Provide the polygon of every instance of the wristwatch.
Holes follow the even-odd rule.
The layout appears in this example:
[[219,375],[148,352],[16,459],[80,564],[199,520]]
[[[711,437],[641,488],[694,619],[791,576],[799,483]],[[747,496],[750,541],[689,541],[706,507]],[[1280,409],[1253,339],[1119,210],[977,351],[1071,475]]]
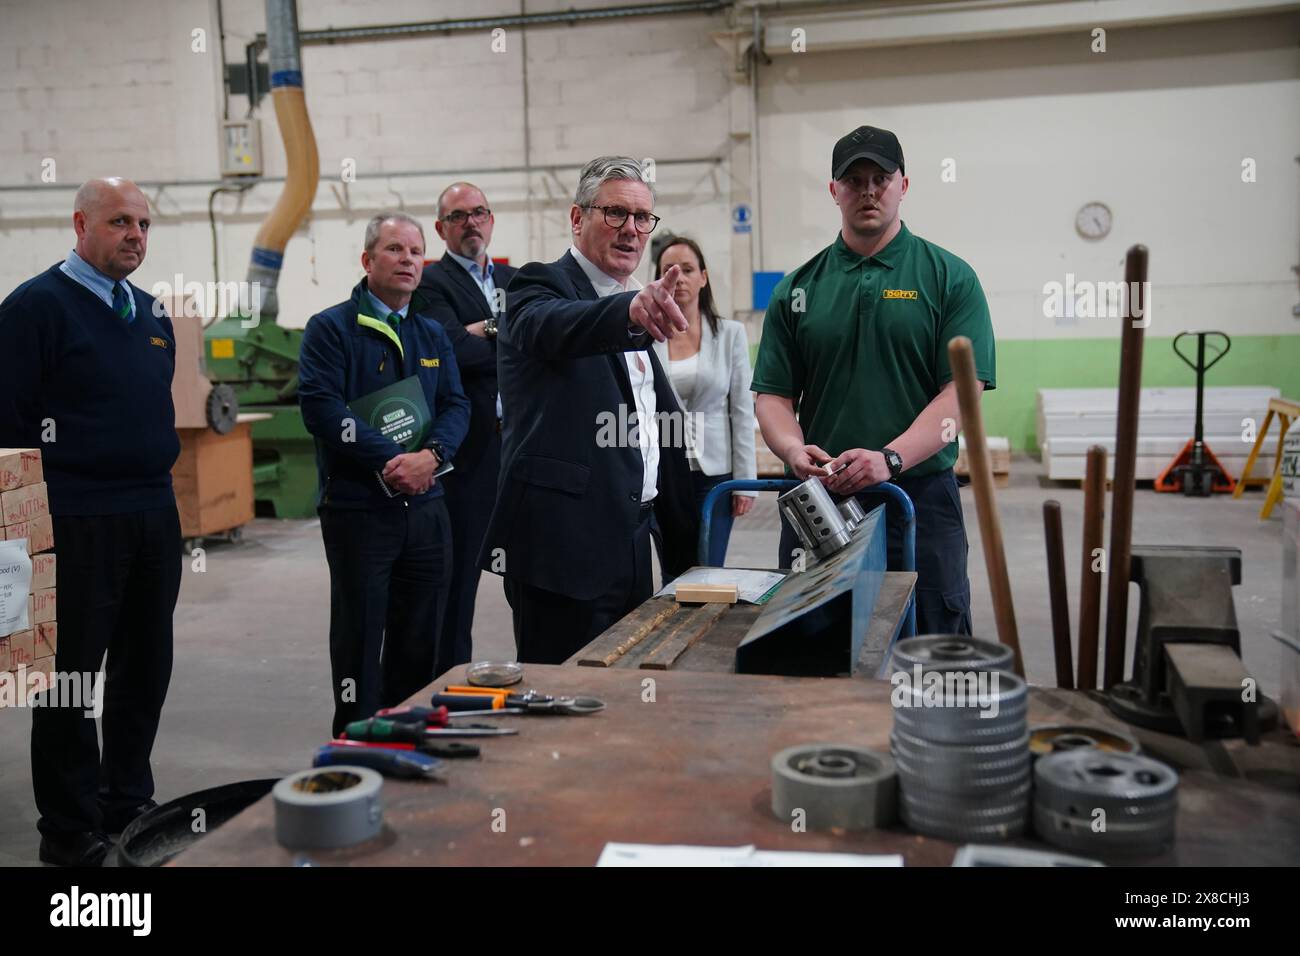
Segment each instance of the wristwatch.
[[433,441],[424,446],[429,450],[433,452],[437,458],[440,465],[446,462],[447,456],[445,447],[440,441]]
[[890,473],[890,479],[892,480],[898,477],[904,469],[902,459],[893,449],[887,448],[883,448],[881,452],[883,456]]
[[485,336],[489,339],[495,339],[498,334],[498,324],[497,317],[494,315],[484,321],[484,330]]

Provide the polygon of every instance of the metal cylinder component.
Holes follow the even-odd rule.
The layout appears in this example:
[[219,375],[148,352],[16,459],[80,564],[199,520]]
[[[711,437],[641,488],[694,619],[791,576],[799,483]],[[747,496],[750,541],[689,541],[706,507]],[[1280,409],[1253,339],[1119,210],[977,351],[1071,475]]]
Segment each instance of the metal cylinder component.
[[865,519],[866,513],[861,504],[855,497],[849,497],[838,503],[837,507],[844,519],[850,530],[854,529]]
[[932,669],[984,671],[1012,669],[1013,655],[1011,648],[998,642],[985,640],[963,635],[923,635],[899,641],[892,651],[891,665],[894,671],[912,671],[918,666],[928,670]]
[[827,558],[851,542],[851,529],[819,479],[814,477],[806,480],[778,498],[779,509],[794,530],[804,547],[818,558]]
[[1034,765],[1035,798],[1034,803],[1035,830],[1042,839],[1056,846],[1096,854],[1108,853],[1142,855],[1158,853],[1174,840],[1178,774],[1169,766],[1144,756],[1085,748],[1044,755]]
[[774,755],[771,762],[772,782],[772,811],[779,820],[790,824],[801,811],[806,828],[816,830],[836,828],[855,830],[888,826],[897,815],[897,777],[894,762],[889,755],[848,744],[806,744],[787,748]]

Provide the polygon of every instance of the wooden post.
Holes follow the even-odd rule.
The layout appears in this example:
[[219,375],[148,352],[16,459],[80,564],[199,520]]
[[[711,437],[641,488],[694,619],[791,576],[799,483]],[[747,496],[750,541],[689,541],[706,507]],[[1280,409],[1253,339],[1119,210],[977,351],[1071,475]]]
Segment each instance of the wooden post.
[[1015,674],[1024,678],[1024,668],[1015,617],[998,513],[996,506],[993,476],[980,405],[981,390],[976,374],[971,343],[967,337],[957,335],[948,344],[950,365],[957,388],[963,431],[966,437],[967,457],[975,499],[999,640],[1013,650]]
[[1084,493],[1083,544],[1080,597],[1078,673],[1077,688],[1083,690],[1096,689],[1100,624],[1102,567],[1097,565],[1098,551],[1103,547],[1107,451],[1103,446],[1095,445],[1088,449]]
[[[1109,547],[1105,663],[1102,687],[1107,689],[1124,679],[1133,510],[1144,332],[1149,320],[1145,292],[1148,270],[1148,251],[1144,245],[1134,245],[1127,252],[1125,273],[1127,309],[1122,331],[1116,448],[1113,480],[1111,534]],[[1141,322],[1135,322],[1135,313],[1141,314]]]
[[1047,556],[1047,568],[1057,686],[1064,689],[1074,689],[1071,640],[1066,579],[1063,530],[1060,503],[1054,499],[1043,502],[1044,525]]

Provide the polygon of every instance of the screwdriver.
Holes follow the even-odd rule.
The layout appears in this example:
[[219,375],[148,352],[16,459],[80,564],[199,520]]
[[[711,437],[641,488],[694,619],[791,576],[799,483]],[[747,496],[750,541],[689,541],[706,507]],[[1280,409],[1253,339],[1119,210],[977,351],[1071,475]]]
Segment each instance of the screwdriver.
[[518,733],[517,729],[474,724],[432,729],[413,723],[406,723],[380,718],[371,718],[350,723],[345,728],[345,738],[355,740],[388,743],[421,743],[431,737],[450,736],[495,736]]
[[445,773],[442,761],[417,751],[402,751],[379,748],[343,747],[327,744],[318,749],[313,761],[313,767],[322,767],[348,765],[367,767],[387,776],[410,779],[419,778],[442,778]]
[[467,758],[480,756],[480,749],[478,745],[454,741],[439,741],[425,740],[419,743],[365,741],[343,738],[330,741],[331,746],[391,749],[396,750],[414,751],[445,759]]

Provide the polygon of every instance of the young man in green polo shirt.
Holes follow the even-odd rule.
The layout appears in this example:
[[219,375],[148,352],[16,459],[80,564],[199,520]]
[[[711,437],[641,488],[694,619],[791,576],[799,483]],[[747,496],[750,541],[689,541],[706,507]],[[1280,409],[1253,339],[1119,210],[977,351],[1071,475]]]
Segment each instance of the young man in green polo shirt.
[[[839,469],[823,483],[839,498],[892,479],[911,496],[916,509],[917,633],[971,633],[970,592],[966,569],[968,546],[953,467],[961,418],[946,349],[950,339],[961,334],[972,340],[978,377],[986,388],[995,388],[994,338],[987,303],[971,266],[945,250],[911,234],[898,215],[908,184],[901,147],[892,131],[863,126],[840,139],[833,150],[830,192],[841,213],[843,227],[833,243],[779,282],[768,305],[752,388],[757,394],[756,413],[767,444],[799,480]],[[892,513],[888,524],[889,568],[901,568],[902,525]],[[779,564],[788,568],[798,539],[783,521]]]

